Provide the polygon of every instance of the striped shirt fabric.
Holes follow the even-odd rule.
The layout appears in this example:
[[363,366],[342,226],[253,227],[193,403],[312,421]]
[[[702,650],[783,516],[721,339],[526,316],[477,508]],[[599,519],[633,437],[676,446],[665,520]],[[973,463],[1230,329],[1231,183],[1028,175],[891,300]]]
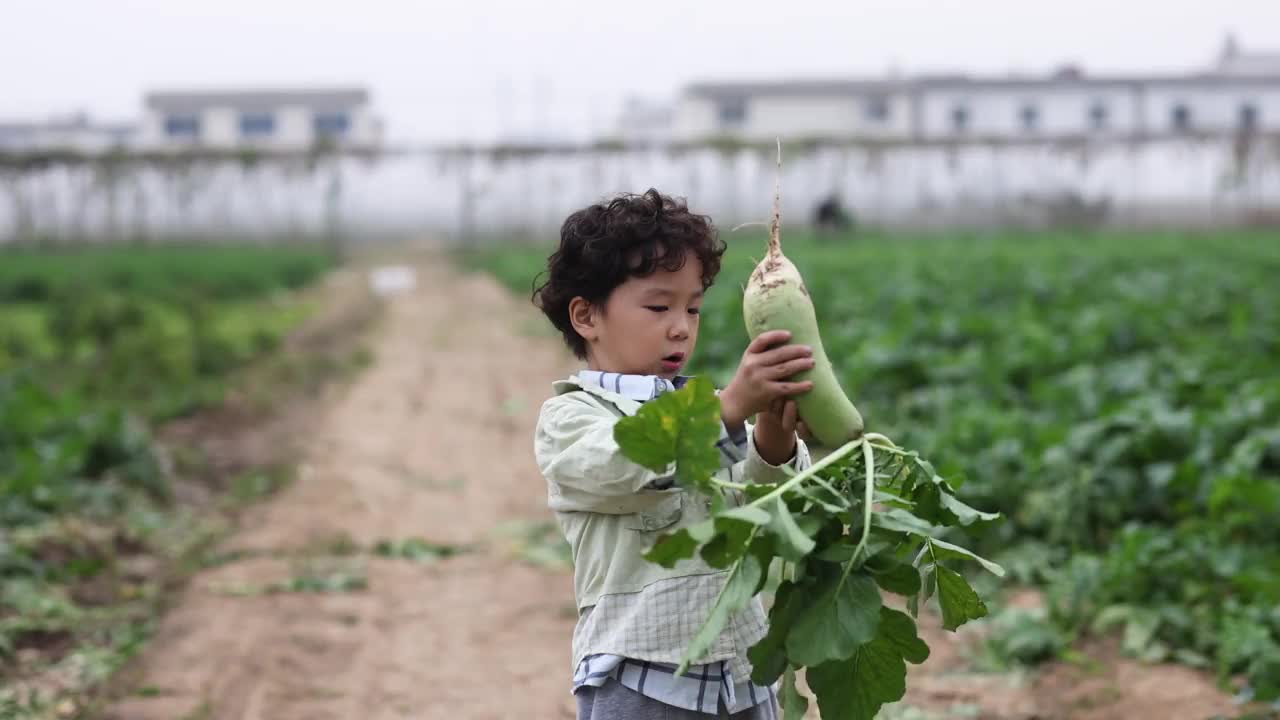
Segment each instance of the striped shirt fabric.
[[728,662],[724,661],[689,667],[683,675],[676,676],[677,665],[625,658],[615,655],[600,654],[585,658],[574,675],[573,692],[584,686],[601,687],[610,677],[633,691],[673,706],[714,715],[718,714],[721,704],[730,715],[738,713],[766,702],[766,719],[776,720],[776,696],[773,687],[761,687],[749,681],[736,683],[728,670]]

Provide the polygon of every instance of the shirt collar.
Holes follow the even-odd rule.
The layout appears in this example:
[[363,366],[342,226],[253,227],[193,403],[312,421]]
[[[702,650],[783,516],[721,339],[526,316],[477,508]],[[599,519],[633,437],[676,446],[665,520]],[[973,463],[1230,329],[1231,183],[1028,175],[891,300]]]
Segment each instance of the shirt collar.
[[670,392],[683,386],[690,377],[677,375],[672,381],[655,375],[626,374],[593,370],[581,370],[576,373],[576,379],[580,384],[596,386],[637,402],[646,402],[665,392]]

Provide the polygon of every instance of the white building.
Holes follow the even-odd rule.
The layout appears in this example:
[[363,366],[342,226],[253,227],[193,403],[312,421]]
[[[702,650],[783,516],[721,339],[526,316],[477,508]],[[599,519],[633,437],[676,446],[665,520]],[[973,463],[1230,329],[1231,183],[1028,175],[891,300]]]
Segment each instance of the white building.
[[776,137],[838,139],[855,138],[921,142],[966,139],[1017,140],[1092,137],[1151,137],[1179,135],[1224,135],[1243,131],[1280,132],[1280,54],[1243,53],[1229,37],[1215,65],[1204,71],[1179,75],[1090,76],[1070,66],[1047,76],[977,77],[962,75],[876,80],[810,80],[755,83],[706,83],[689,86],[678,101],[670,131],[671,138],[684,141],[727,136],[750,140],[770,140]]
[[304,150],[323,142],[350,148],[374,148],[382,142],[381,122],[371,111],[368,91],[362,89],[341,88],[317,90],[263,90],[196,92],[152,92],[145,97],[145,112],[139,143],[146,147],[174,148],[199,147],[218,149],[249,147],[267,150]]
[[18,121],[0,121],[0,152],[18,153],[55,150],[96,153],[127,146],[136,135],[137,127],[127,123],[100,123],[92,121],[86,113],[78,113],[65,117],[57,117],[46,120]]

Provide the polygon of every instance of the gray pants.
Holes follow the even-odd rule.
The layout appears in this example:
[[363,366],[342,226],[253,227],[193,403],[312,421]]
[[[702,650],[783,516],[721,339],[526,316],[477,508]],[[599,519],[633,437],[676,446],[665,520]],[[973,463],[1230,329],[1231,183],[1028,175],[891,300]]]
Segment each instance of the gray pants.
[[711,717],[732,718],[739,720],[776,720],[778,716],[776,705],[771,700],[730,716],[722,706],[718,716],[668,705],[632,690],[611,678],[598,688],[589,686],[580,688],[575,694],[577,705],[577,720],[704,720]]

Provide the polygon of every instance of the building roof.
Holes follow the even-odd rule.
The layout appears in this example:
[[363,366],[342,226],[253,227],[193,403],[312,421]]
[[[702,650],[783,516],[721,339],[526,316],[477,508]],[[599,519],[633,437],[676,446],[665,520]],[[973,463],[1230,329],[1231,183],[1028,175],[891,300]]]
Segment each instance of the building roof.
[[712,82],[696,83],[687,87],[686,94],[713,99],[732,99],[750,96],[791,96],[796,97],[811,96],[858,95],[902,89],[905,85],[902,81],[887,79],[798,79],[758,82]]
[[809,97],[850,95],[857,96],[898,91],[924,90],[1081,89],[1131,88],[1149,86],[1201,87],[1223,85],[1239,86],[1244,85],[1280,86],[1280,70],[1248,74],[1214,71],[1174,75],[1130,75],[1088,76],[1073,68],[1048,75],[976,76],[961,74],[922,75],[900,79],[802,80],[758,82],[695,83],[686,88],[686,95],[715,100],[765,96]]
[[242,111],[264,111],[275,110],[282,106],[299,105],[316,110],[346,110],[369,102],[369,91],[360,88],[331,88],[327,89],[278,89],[199,91],[160,91],[148,93],[143,101],[149,109],[165,112],[195,112],[211,107],[232,107]]
[[917,82],[920,86],[930,89],[967,88],[980,89],[996,89],[1109,88],[1128,88],[1154,86],[1200,87],[1226,85],[1280,85],[1280,72],[1247,76],[1212,71],[1173,75],[1122,75],[1100,76],[1072,75],[984,77],[955,76],[949,77],[922,77]]

